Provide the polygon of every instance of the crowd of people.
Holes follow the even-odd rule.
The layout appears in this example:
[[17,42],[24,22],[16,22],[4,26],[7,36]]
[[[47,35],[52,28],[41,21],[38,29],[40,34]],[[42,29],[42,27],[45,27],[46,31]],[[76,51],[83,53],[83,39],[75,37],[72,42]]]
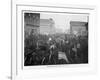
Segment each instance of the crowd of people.
[[88,36],[77,36],[73,34],[65,34],[61,33],[53,34],[39,34],[31,33],[31,34],[26,37],[25,36],[24,43],[24,64],[25,66],[38,65],[47,65],[64,64],[79,64],[88,63]]

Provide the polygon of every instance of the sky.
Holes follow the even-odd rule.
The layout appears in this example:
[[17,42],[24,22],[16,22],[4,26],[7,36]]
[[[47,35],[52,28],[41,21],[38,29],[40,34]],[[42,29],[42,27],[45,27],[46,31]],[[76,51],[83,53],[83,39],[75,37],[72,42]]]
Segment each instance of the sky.
[[87,16],[89,15],[85,14],[74,14],[60,13],[40,13],[40,19],[48,19],[52,18],[54,20],[55,24],[55,28],[63,31],[63,32],[68,30],[69,28],[70,30],[70,21],[77,21],[88,22],[88,17]]

